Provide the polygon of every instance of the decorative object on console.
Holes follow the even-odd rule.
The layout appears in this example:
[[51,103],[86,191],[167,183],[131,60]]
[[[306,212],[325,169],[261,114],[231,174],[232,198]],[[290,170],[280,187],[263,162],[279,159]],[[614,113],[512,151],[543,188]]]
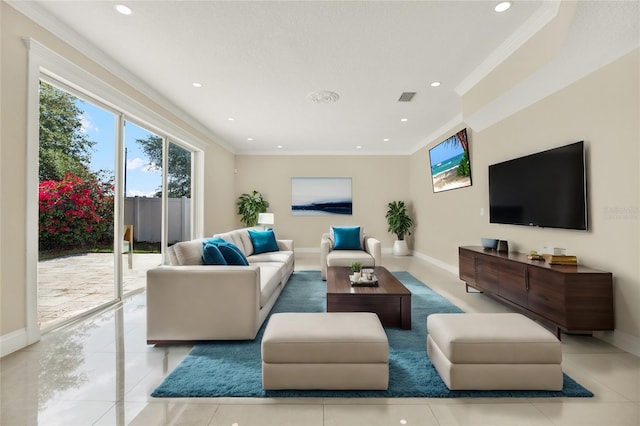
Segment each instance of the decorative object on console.
[[448,138],[429,150],[433,190],[435,193],[448,190],[472,186],[468,142],[466,128]]
[[508,246],[508,242],[505,240],[499,240],[497,246],[497,251],[500,252],[507,252],[509,251]]
[[410,229],[413,225],[412,219],[407,213],[405,203],[402,201],[394,201],[389,203],[388,202],[386,217],[388,224],[388,231],[396,235],[397,239],[394,243],[393,250],[393,255],[405,256],[410,254],[405,238],[404,240],[405,235],[411,235]]
[[568,255],[559,255],[543,254],[542,257],[551,265],[577,265],[578,261],[576,256]]
[[499,241],[498,239],[488,238],[481,238],[481,245],[486,249],[496,249],[498,245]]
[[269,227],[267,225],[273,226],[275,222],[273,213],[259,213],[258,218],[258,224],[263,226],[264,231],[265,230]]
[[291,215],[324,215],[331,214],[352,215],[352,179],[343,177],[293,177],[291,180]]
[[259,214],[265,212],[269,206],[269,202],[265,200],[263,196],[260,192],[253,190],[251,194],[245,193],[238,197],[237,204],[237,212],[241,217],[242,223],[247,227],[257,226]]

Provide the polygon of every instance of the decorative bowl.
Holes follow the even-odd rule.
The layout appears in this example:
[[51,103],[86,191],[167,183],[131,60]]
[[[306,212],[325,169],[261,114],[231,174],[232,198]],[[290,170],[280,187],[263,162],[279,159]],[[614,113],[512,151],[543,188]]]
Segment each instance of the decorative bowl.
[[486,249],[496,249],[499,241],[498,239],[486,238],[481,238],[481,242],[482,246]]

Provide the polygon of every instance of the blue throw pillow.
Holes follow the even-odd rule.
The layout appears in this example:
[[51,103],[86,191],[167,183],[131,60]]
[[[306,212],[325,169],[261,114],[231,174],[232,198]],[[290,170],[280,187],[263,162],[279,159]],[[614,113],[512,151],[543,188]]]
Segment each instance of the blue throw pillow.
[[218,247],[214,243],[210,243],[206,241],[203,244],[203,263],[207,265],[226,265],[228,264]]
[[362,247],[360,239],[360,229],[359,225],[354,227],[332,227],[333,231],[334,239],[334,243],[333,248],[336,250],[362,250]]
[[269,252],[279,251],[279,250],[273,229],[270,229],[265,231],[248,230],[249,235],[253,245],[254,250],[254,254],[259,254]]
[[214,245],[218,248],[228,265],[237,265],[248,266],[249,264],[246,258],[240,249],[235,245],[220,238],[206,240],[206,242]]

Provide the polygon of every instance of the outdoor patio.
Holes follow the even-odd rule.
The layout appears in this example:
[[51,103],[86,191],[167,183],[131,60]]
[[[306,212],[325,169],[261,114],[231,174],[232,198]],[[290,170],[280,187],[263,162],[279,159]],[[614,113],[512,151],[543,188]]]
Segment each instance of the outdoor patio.
[[[114,299],[115,295],[114,272],[114,258],[112,253],[88,253],[62,257],[38,262],[38,315],[40,328],[45,329],[90,309]],[[161,254],[133,254],[132,270],[127,268],[127,255],[123,255],[123,290],[125,294],[144,288],[146,284],[146,271],[161,264]]]

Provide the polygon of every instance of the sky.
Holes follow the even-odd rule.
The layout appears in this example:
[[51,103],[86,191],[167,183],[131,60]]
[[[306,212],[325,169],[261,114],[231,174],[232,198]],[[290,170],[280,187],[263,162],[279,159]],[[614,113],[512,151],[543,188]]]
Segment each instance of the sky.
[[[130,122],[126,122],[124,131],[126,154],[126,196],[140,196],[153,197],[162,184],[161,172],[150,164],[148,159],[136,141],[138,139],[146,139],[152,133]],[[115,126],[116,118],[113,114],[90,103],[79,100],[75,103],[83,112],[82,120],[83,130],[89,140],[97,142],[92,152],[90,167],[91,171],[108,170],[111,176],[115,168]]]
[[460,144],[441,143],[430,149],[429,154],[430,154],[431,164],[435,165],[451,158],[455,157],[463,152],[462,145]]

